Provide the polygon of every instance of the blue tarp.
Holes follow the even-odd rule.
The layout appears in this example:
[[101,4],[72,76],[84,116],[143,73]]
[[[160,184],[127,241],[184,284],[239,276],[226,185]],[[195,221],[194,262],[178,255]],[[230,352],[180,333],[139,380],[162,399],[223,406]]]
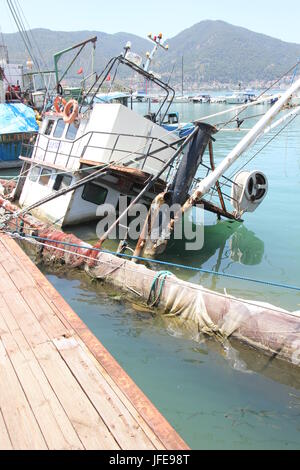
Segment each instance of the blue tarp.
[[180,127],[183,125],[181,124],[172,125],[170,124],[162,124],[162,127],[169,132],[174,132],[181,138],[183,138],[189,136],[192,132],[194,130],[195,126],[193,123],[187,123],[184,127]]
[[30,108],[20,103],[14,104],[0,104],[0,134],[3,135],[8,134],[38,132],[39,128],[36,120],[34,111]]

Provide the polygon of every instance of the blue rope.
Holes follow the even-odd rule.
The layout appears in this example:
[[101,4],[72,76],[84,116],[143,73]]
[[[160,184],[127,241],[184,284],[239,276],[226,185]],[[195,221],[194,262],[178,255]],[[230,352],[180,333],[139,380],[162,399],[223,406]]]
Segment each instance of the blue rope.
[[141,261],[143,262],[152,263],[163,266],[172,267],[177,269],[181,269],[199,273],[212,275],[226,278],[245,281],[268,286],[297,291],[300,292],[300,287],[292,285],[288,285],[280,283],[269,281],[265,281],[247,277],[212,271],[174,263],[156,260],[124,254],[119,253],[101,249],[97,249],[89,246],[83,246],[76,244],[49,239],[36,236],[26,236],[26,237],[50,243],[56,243],[60,245],[79,248],[106,254],[114,255],[122,258]]
[[[157,273],[153,281],[150,292],[149,298],[147,304],[148,305],[153,308],[158,306],[167,277],[173,276],[172,272],[166,271],[162,271]],[[156,294],[157,289],[158,290],[158,294],[156,296]]]

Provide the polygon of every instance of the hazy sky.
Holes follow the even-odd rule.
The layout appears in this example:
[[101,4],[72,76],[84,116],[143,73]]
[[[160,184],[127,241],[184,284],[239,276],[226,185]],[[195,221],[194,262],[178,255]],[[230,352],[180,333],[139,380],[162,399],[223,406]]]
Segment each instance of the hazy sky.
[[[42,27],[57,30],[95,30],[110,33],[114,33],[122,31],[129,32],[145,37],[148,32],[163,32],[169,39],[183,30],[204,19],[219,19],[288,41],[300,43],[300,29],[299,25],[300,11],[300,0],[252,0],[247,2],[240,0],[214,0],[210,2],[206,0],[151,0],[147,1],[137,0],[51,0],[47,2],[42,0],[19,0],[31,28]],[[0,0],[1,11],[0,18],[0,26],[3,32],[12,32],[16,30],[5,0]]]

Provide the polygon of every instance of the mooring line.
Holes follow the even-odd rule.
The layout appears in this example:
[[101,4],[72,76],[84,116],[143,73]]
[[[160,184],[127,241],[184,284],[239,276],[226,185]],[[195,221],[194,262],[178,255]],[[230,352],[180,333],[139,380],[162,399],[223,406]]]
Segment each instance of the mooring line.
[[100,253],[103,253],[124,258],[130,260],[135,260],[174,268],[179,269],[205,274],[248,282],[254,283],[267,286],[280,288],[300,292],[300,287],[271,281],[266,281],[243,276],[241,276],[225,273],[218,272],[175,263],[157,260],[115,252],[107,250],[94,248],[90,246],[86,245],[82,245],[50,239],[37,236],[30,235],[26,235],[27,238],[31,238],[37,240],[49,243],[55,243],[60,245],[83,249],[84,249]]
[[[85,255],[51,245],[41,242],[37,240],[32,240],[23,235],[22,236],[16,232],[14,233],[5,231],[0,232],[9,236],[13,239],[23,240],[28,243],[36,243],[41,246],[61,252],[73,255],[95,262],[95,259]],[[237,298],[234,297],[225,292],[225,294],[216,291],[212,291],[200,285],[202,291],[213,295],[220,298],[228,300],[228,297],[235,302],[241,303],[245,305],[255,307],[261,309],[263,308],[264,304]],[[279,307],[272,306],[268,304],[268,310],[278,314],[279,313],[284,313],[294,318],[300,319],[299,313],[295,312],[290,312]],[[170,280],[175,284],[182,286],[179,278],[173,276]],[[189,288],[198,292],[199,290],[199,286],[195,284],[189,283]],[[99,263],[110,265],[107,261],[98,260]],[[144,273],[145,276],[150,277],[149,273]],[[51,243],[55,243],[56,242],[50,239]],[[108,253],[115,254],[112,252],[106,252]],[[92,247],[88,247],[89,251]],[[58,240],[57,243],[61,243]],[[137,294],[136,292],[133,293]]]

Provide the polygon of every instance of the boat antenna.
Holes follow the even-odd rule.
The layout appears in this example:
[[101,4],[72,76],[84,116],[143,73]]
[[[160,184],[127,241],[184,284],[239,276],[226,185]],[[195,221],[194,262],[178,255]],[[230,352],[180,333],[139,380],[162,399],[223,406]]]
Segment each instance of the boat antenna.
[[149,72],[150,67],[153,60],[158,50],[161,48],[166,51],[170,50],[169,49],[169,46],[164,44],[163,39],[163,34],[161,33],[160,32],[158,36],[153,36],[153,34],[149,32],[148,38],[155,44],[153,49],[151,53],[147,51],[146,57],[147,55],[147,61],[144,67],[144,71]]

